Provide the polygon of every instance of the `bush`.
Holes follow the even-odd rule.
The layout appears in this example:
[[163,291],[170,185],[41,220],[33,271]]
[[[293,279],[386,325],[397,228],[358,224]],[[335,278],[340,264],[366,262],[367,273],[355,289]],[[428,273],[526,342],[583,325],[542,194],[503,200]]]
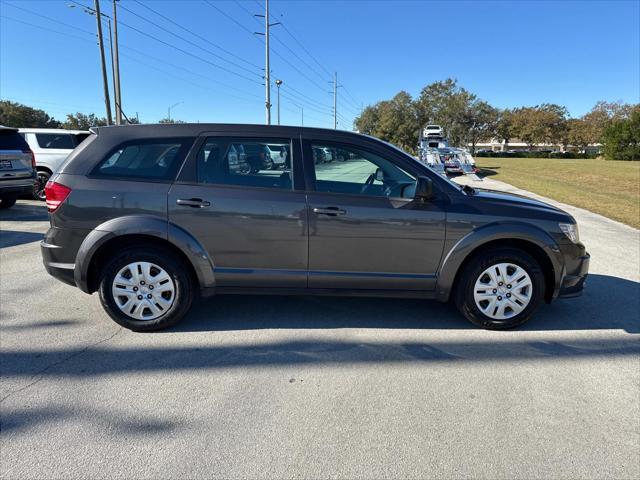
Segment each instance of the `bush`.
[[604,155],[607,160],[640,160],[640,108],[636,107],[628,119],[615,120],[606,128],[603,137],[604,148],[603,149]]
[[501,158],[547,158],[570,159],[586,159],[597,158],[599,154],[570,152],[537,152],[524,151],[520,152],[480,152],[473,155],[476,157]]

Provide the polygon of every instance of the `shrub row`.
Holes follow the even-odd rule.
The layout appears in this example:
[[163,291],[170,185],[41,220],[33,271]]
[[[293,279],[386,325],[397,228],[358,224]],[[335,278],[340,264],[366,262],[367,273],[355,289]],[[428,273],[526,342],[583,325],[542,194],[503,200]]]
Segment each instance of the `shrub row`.
[[478,152],[473,156],[478,157],[503,158],[550,158],[573,159],[589,159],[596,158],[600,155],[593,153],[561,152],[530,152]]

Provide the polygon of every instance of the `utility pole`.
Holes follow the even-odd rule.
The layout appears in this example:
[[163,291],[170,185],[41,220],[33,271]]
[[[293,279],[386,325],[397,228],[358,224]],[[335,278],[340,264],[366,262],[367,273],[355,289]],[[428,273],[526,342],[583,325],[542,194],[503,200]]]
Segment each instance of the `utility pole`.
[[270,106],[271,108],[270,97],[270,50],[269,45],[270,37],[269,30],[270,26],[269,19],[269,1],[265,0],[265,73],[266,99],[265,103],[266,107],[266,124],[269,125],[271,124],[271,113]]
[[279,79],[278,78],[275,82],[275,83],[277,87],[277,124],[280,125],[280,87],[283,82]]
[[113,0],[113,12],[114,42],[112,48],[112,60],[114,64],[114,75],[113,79],[114,85],[115,117],[115,121],[116,125],[122,125],[122,107],[121,100],[120,77],[119,63],[118,44],[117,10],[116,5],[117,0]]
[[107,124],[109,125],[113,124],[111,110],[109,92],[107,74],[105,57],[103,40],[100,9],[99,0],[94,0],[94,4],[96,13],[98,39],[98,43],[100,51],[101,61],[101,65],[103,80],[104,94],[107,120]]
[[337,130],[337,90],[338,86],[337,79],[337,72],[334,72],[333,91],[333,120],[334,125],[333,128]]
[[304,126],[304,111],[303,107],[299,107],[301,108],[301,118],[302,116],[301,121],[302,119],[301,123],[301,126]]
[[257,34],[265,36],[265,97],[266,119],[266,124],[271,125],[271,117],[270,80],[270,27],[281,24],[279,23],[281,22],[269,23],[269,0],[265,0],[265,14],[255,14],[256,17],[264,17],[265,21],[265,32],[254,32]]

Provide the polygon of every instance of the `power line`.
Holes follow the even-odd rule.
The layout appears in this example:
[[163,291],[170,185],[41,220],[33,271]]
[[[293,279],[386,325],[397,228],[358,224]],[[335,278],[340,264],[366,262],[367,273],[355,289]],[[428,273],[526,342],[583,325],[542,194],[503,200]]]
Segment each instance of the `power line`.
[[207,43],[219,49],[229,55],[247,64],[259,69],[261,67],[241,57],[200,35],[183,26],[166,16],[137,0],[132,0],[136,3],[152,12],[181,29]]
[[[144,21],[153,25],[157,28],[187,43],[208,53],[213,56],[234,66],[242,70],[260,77],[259,74],[245,67],[223,57],[169,30],[146,18],[126,7],[120,4],[121,8]],[[228,72],[243,78],[250,80],[249,78],[244,75],[224,67],[214,64],[218,67]],[[145,35],[158,40],[149,34],[148,33],[142,32]],[[127,27],[134,29],[133,27],[129,26]],[[136,31],[140,32],[139,30],[135,29]],[[124,25],[121,21],[120,23]]]
[[15,5],[11,3],[4,2],[5,5],[21,10],[28,13],[45,19],[68,27],[94,36],[96,35],[95,32],[88,31],[70,24],[57,20],[51,18],[34,11]]
[[[91,41],[85,38],[78,35],[65,32],[61,32],[57,30],[28,22],[3,15],[0,15],[0,18],[2,18],[33,27],[40,28],[40,29],[67,36],[72,37],[85,41],[90,42],[95,44],[95,41]],[[92,32],[90,35],[95,36]]]
[[[238,88],[202,74],[168,62],[164,59],[159,58],[142,51],[121,43],[120,46],[125,49],[135,52],[147,59],[152,59],[158,62],[189,74],[198,76],[229,89],[237,91],[241,93],[249,95],[259,99],[257,95],[248,94],[244,91]],[[62,35],[82,40],[93,44],[95,42],[83,37],[68,32],[64,32],[50,28],[1,15],[0,17],[4,18],[33,27],[52,32]],[[26,12],[33,14],[55,23],[76,29],[91,37],[95,37],[95,33],[71,25],[26,9],[20,8]],[[238,98],[248,99],[248,97],[242,97],[235,95]],[[224,95],[230,95],[228,92]]]

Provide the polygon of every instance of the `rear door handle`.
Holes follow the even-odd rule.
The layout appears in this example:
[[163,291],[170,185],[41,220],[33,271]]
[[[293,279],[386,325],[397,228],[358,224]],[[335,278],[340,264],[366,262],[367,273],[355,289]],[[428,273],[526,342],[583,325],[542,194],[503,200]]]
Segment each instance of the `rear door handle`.
[[331,216],[344,215],[347,213],[344,209],[337,207],[331,206],[333,207],[319,208],[313,208],[313,212],[320,215],[327,215]]
[[190,199],[177,199],[176,201],[177,205],[184,206],[189,206],[195,208],[203,208],[208,207],[212,204],[210,202],[202,199],[196,198],[192,198]]

